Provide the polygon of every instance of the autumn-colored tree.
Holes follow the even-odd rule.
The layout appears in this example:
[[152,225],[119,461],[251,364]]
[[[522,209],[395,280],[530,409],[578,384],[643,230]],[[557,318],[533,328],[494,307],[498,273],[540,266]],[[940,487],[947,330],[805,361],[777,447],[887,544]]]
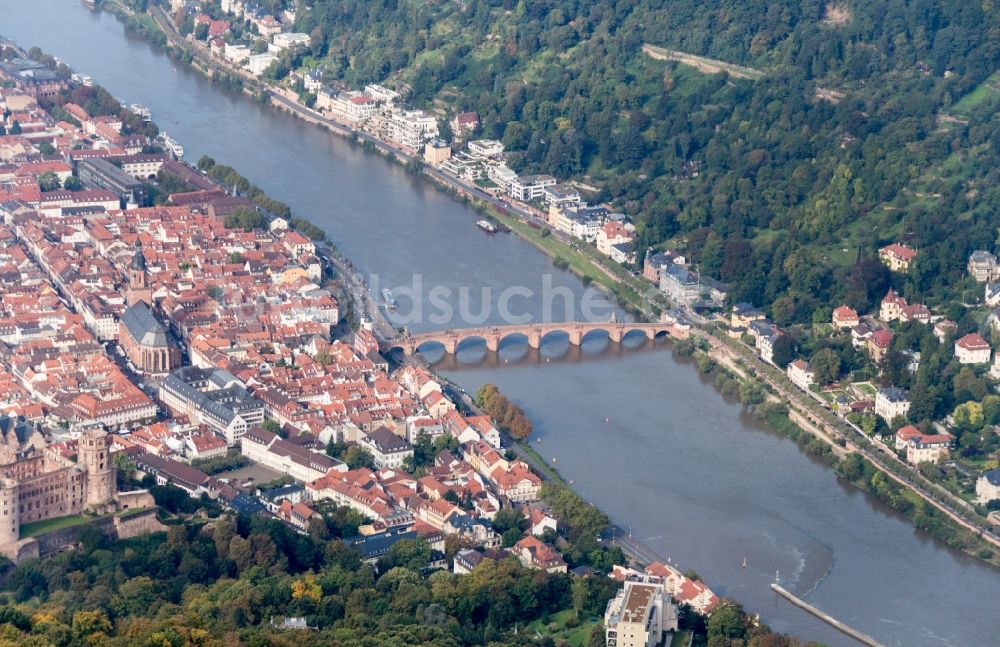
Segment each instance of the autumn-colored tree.
[[314,573],[308,571],[305,576],[294,581],[292,585],[292,598],[297,600],[302,599],[310,600],[316,604],[322,599],[322,589],[317,581]]

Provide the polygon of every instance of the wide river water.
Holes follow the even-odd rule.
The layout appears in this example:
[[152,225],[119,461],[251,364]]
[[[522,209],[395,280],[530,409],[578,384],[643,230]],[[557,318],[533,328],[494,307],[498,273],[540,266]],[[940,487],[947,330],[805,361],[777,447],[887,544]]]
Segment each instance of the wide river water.
[[[633,341],[625,347],[609,346],[598,336],[565,353],[565,339],[549,338],[539,353],[524,354],[524,343],[505,344],[498,359],[470,346],[436,367],[470,392],[491,381],[524,407],[536,424],[539,451],[587,497],[638,538],[682,567],[695,569],[719,594],[735,598],[776,629],[835,646],[854,642],[775,596],[767,587],[777,574],[788,589],[887,645],[987,646],[1000,644],[1000,573],[915,530],[904,518],[837,478],[833,471],[802,454],[793,443],[753,422],[737,404],[726,401],[687,364],[676,362],[664,345]],[[392,287],[400,303],[399,319],[418,331],[521,316],[551,320],[609,316],[609,307],[530,246],[505,235],[488,236],[476,227],[477,214],[399,167],[344,140],[212,84],[148,44],[128,36],[112,15],[88,10],[77,0],[3,0],[0,4],[0,33],[26,47],[37,45],[128,101],[149,106],[158,125],[183,144],[189,161],[206,154],[235,167],[263,189],[321,227],[375,287]]]

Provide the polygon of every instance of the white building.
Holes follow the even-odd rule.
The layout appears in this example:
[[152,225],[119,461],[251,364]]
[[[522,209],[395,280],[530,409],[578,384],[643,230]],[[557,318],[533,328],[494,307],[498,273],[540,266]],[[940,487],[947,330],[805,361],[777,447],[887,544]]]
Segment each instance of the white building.
[[421,150],[426,142],[437,138],[439,134],[437,119],[421,110],[408,110],[393,113],[388,123],[388,138],[400,145],[413,150]]
[[238,65],[249,59],[252,53],[249,47],[245,45],[233,45],[227,44],[223,56],[231,62]]
[[976,486],[977,499],[979,503],[985,504],[992,500],[1000,499],[1000,469],[994,469],[985,472],[977,479]]
[[814,374],[809,364],[801,359],[798,359],[788,364],[786,371],[788,377],[791,382],[803,390],[808,391],[814,382]]
[[249,56],[244,67],[254,76],[259,76],[265,72],[274,62],[278,60],[277,56],[268,53]]
[[396,469],[401,468],[405,459],[413,456],[413,447],[404,439],[382,426],[359,439],[359,445],[371,453],[375,464],[379,468],[389,468]]
[[370,84],[365,86],[364,92],[378,101],[389,104],[395,103],[393,102],[400,97],[399,93],[378,84]]
[[262,423],[264,418],[264,404],[249,394],[242,382],[228,372],[220,369],[204,369],[193,365],[179,369],[170,374],[162,383],[159,390],[159,400],[176,415],[187,417],[192,424],[204,425],[225,439],[228,445],[233,446],[239,443],[240,438],[253,426]]
[[467,143],[467,148],[471,156],[478,159],[487,159],[496,158],[502,155],[504,151],[504,146],[501,141],[493,140],[475,140]]
[[243,436],[240,443],[241,453],[250,460],[287,475],[300,482],[309,482],[320,478],[331,472],[345,472],[349,469],[345,464],[328,456],[324,453],[312,450],[284,439],[260,427],[254,427]]
[[553,206],[575,205],[581,203],[581,197],[578,191],[570,185],[562,184],[554,184],[544,188],[544,199],[548,205]]
[[519,176],[510,183],[508,191],[511,197],[522,202],[528,202],[542,199],[546,188],[557,184],[556,178],[546,175],[530,175],[526,176]]
[[905,417],[908,413],[910,406],[907,392],[902,389],[895,387],[880,388],[875,399],[875,413],[888,423],[898,416]]
[[959,362],[963,364],[976,364],[989,363],[991,356],[991,348],[989,344],[982,336],[977,333],[970,333],[957,340],[954,345],[954,353]]
[[487,165],[487,177],[503,191],[509,193],[511,184],[518,178],[517,173],[503,163],[498,164],[491,164]]
[[907,462],[913,465],[918,465],[925,462],[935,463],[939,460],[948,456],[951,447],[952,437],[946,434],[934,435],[920,434],[910,439],[906,447],[906,456]]
[[310,36],[304,33],[289,32],[285,33],[278,33],[273,36],[272,42],[268,47],[268,51],[276,54],[290,48],[309,45],[311,41]]
[[348,122],[354,125],[360,125],[369,120],[378,111],[378,102],[369,95],[356,91],[345,91],[328,87],[322,87],[317,94],[316,108],[327,112],[339,120]]
[[662,643],[666,632],[678,630],[677,610],[666,591],[663,579],[655,576],[647,575],[628,575],[623,584],[623,588],[608,604],[605,615],[606,646],[611,647],[654,647]]
[[987,251],[982,250],[978,250],[971,253],[968,262],[967,269],[970,275],[978,282],[991,282],[1000,280],[1000,266],[995,255]]

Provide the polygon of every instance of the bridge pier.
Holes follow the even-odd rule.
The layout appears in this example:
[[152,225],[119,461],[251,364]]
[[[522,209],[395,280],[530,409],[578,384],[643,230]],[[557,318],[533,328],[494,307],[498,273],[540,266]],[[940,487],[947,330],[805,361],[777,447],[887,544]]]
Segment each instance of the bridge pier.
[[688,331],[660,323],[627,323],[612,321],[609,322],[570,322],[528,325],[524,326],[516,325],[463,329],[426,333],[406,337],[397,345],[408,356],[415,354],[420,345],[429,342],[437,342],[442,344],[447,354],[454,355],[461,341],[474,337],[482,338],[489,352],[497,353],[499,349],[501,341],[505,336],[512,334],[522,334],[526,336],[528,347],[533,350],[540,349],[545,334],[557,331],[566,333],[571,346],[580,346],[586,333],[595,330],[604,330],[612,343],[620,344],[628,332],[641,329],[649,340],[655,340],[657,332],[665,332],[671,337],[681,339],[689,336]]

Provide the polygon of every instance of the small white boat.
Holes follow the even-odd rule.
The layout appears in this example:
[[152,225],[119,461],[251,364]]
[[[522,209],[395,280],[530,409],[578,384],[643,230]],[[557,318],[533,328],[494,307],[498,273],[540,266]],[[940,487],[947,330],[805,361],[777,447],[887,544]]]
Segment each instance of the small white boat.
[[385,287],[382,292],[385,307],[388,309],[395,309],[397,305],[396,301],[391,290]]
[[178,159],[182,158],[184,154],[184,149],[179,143],[164,132],[160,132],[159,138],[163,144],[164,147],[168,150]]
[[151,121],[152,115],[150,109],[141,104],[135,103],[129,107],[130,111],[136,114],[141,117],[145,121]]
[[484,219],[485,220],[480,220],[476,223],[480,228],[489,233],[495,233],[499,230],[496,225]]

